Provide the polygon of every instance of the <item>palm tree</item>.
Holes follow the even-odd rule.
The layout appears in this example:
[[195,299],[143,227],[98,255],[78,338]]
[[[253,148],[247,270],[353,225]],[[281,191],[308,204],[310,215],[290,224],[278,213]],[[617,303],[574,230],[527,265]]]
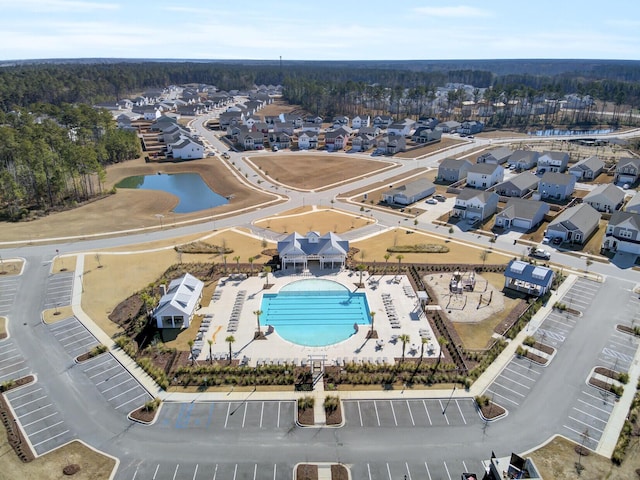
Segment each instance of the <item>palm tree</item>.
[[229,345],[229,364],[231,363],[232,355],[232,345],[235,341],[235,337],[232,335],[230,335],[226,337],[225,340]]
[[265,274],[265,287],[269,285],[269,274],[272,270],[270,266],[266,266],[266,264],[263,268],[263,270]]
[[223,255],[224,268],[224,272],[226,275],[227,271],[227,255]]
[[373,335],[374,329],[374,318],[376,314],[376,312],[374,311],[370,311],[369,314],[371,318],[371,324],[370,337],[374,336]]
[[480,259],[481,259],[483,263],[483,268],[484,266],[489,254],[492,252],[488,250],[483,250],[480,254]]
[[359,272],[359,283],[361,287],[362,285],[362,281],[363,273],[366,267],[362,264],[360,264],[356,267]]
[[402,356],[401,363],[404,363],[405,357],[405,353],[406,345],[410,340],[410,336],[407,334],[403,334],[399,335],[398,340],[402,342]]
[[212,339],[208,339],[207,342],[209,346],[209,360],[211,364],[213,359],[212,356],[212,349],[213,341]]
[[398,274],[400,273],[401,269],[401,262],[404,257],[402,254],[400,254],[396,256],[396,258],[398,261]]
[[385,275],[387,270],[388,261],[391,256],[391,254],[390,253],[386,253],[384,256],[385,261],[385,265],[384,269]]
[[256,316],[257,320],[258,336],[262,336],[261,328],[260,323],[260,316],[263,312],[263,311],[258,309],[253,312]]
[[193,355],[193,351],[194,341],[195,340],[191,339],[187,342],[189,347],[191,360],[192,365],[193,365],[195,360]]
[[249,257],[248,260],[250,264],[251,274],[252,276],[253,274],[253,263],[255,260],[255,258],[253,257]]
[[233,258],[236,262],[236,271],[239,272],[239,264],[240,256],[234,256]]
[[448,342],[444,337],[440,336],[439,338],[438,336],[438,341],[440,348],[440,350],[437,361],[435,365],[434,370],[438,370],[437,369],[441,361],[442,355],[442,348],[446,346]]
[[425,337],[421,337],[421,361],[423,358],[425,345],[428,341],[429,340]]

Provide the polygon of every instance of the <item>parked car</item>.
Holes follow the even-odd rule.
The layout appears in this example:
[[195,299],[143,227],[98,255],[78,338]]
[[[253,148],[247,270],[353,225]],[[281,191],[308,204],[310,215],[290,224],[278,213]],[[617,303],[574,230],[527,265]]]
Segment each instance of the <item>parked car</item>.
[[552,241],[553,244],[556,245],[560,245],[562,242],[562,238],[560,237],[554,237]]
[[223,158],[225,159],[229,159],[230,157],[230,155],[226,152],[225,151],[222,155]]
[[432,204],[436,204],[438,203],[434,198],[430,198],[426,200],[425,203],[431,204],[434,205]]
[[550,252],[546,251],[546,250],[533,247],[529,252],[529,256],[536,258],[547,260],[549,260],[551,256]]
[[433,198],[438,201],[442,202],[446,201],[446,197],[440,194],[437,194],[433,195]]

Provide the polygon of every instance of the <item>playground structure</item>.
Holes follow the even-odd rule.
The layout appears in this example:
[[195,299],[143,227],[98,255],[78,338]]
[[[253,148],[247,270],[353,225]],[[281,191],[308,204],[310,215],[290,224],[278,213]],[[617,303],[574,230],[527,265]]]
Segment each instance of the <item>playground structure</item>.
[[465,292],[472,292],[475,290],[476,282],[475,272],[473,271],[464,273],[460,273],[457,269],[453,274],[449,286],[450,293],[455,294],[462,294]]

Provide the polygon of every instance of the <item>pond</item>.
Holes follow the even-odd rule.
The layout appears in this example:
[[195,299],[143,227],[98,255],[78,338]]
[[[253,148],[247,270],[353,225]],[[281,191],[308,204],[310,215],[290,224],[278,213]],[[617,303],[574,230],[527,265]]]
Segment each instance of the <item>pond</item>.
[[207,209],[226,204],[228,203],[228,199],[212,191],[204,181],[201,176],[195,173],[181,173],[177,174],[159,174],[127,177],[116,184],[116,188],[126,188],[148,190],[157,190],[166,192],[174,195],[178,197],[179,201],[178,205],[173,209],[173,213],[189,213]]

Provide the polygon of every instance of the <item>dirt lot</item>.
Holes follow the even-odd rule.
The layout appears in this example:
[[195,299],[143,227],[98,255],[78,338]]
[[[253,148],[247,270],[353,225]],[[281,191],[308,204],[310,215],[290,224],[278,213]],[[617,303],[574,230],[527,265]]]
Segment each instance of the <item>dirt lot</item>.
[[303,212],[284,212],[278,216],[256,222],[256,225],[281,233],[291,233],[296,230],[299,233],[305,233],[309,231],[317,231],[323,234],[330,232],[340,234],[355,228],[360,228],[368,224],[372,223],[372,220],[360,215],[356,216],[337,210],[330,209],[314,211],[308,209]]
[[463,141],[458,139],[450,138],[444,138],[439,142],[434,144],[413,148],[409,151],[398,153],[393,156],[396,157],[406,159],[416,158],[423,157],[441,150],[461,144]]

